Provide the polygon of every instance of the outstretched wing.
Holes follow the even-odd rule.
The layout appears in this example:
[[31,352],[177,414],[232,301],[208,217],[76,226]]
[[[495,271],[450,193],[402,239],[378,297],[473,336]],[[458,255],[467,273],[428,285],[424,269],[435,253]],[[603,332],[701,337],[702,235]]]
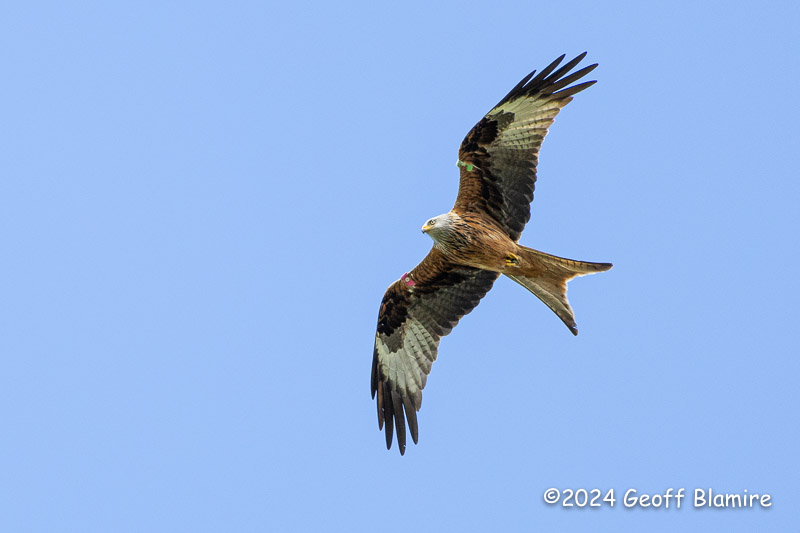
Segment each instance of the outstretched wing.
[[377,397],[377,406],[379,429],[385,427],[387,450],[391,447],[394,421],[400,453],[404,454],[406,443],[406,420],[414,443],[418,443],[418,428],[416,414],[421,405],[423,389],[436,357],[440,338],[448,334],[461,318],[472,310],[490,289],[499,273],[450,264],[435,247],[419,265],[388,288],[383,298],[379,313],[372,368],[371,389],[373,398]]
[[556,70],[565,55],[560,57],[533,78],[535,71],[523,78],[467,135],[459,148],[460,184],[454,212],[485,212],[497,221],[513,240],[517,241],[530,216],[530,204],[533,198],[539,149],[558,112],[572,100],[572,96],[595,83],[591,81],[569,86],[593,70],[597,63],[567,75],[585,56],[585,52]]

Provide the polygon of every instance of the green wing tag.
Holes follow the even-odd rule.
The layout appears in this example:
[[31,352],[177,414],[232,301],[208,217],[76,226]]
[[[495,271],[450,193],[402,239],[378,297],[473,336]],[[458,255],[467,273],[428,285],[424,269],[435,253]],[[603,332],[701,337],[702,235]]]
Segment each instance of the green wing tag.
[[466,163],[458,159],[457,163],[457,167],[464,168],[465,168],[467,172],[472,172],[475,167],[473,164]]

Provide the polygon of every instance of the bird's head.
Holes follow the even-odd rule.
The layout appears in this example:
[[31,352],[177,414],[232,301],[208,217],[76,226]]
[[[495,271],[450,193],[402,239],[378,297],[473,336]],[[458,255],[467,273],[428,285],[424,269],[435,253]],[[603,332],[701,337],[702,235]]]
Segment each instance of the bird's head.
[[430,219],[422,226],[422,232],[427,234],[436,241],[439,241],[441,236],[450,228],[452,221],[450,212]]

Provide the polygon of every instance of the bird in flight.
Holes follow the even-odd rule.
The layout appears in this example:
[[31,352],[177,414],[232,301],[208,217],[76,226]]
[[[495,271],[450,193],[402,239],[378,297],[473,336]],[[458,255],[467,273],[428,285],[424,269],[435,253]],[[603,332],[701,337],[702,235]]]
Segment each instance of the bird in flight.
[[533,198],[539,149],[556,115],[579,92],[593,85],[595,81],[572,84],[594,70],[597,63],[568,74],[586,56],[585,52],[559,68],[563,54],[537,75],[535,71],[525,77],[490,111],[470,131],[460,145],[457,165],[461,171],[457,200],[449,212],[429,219],[421,229],[434,240],[433,248],[419,265],[389,286],[380,304],[371,375],[371,392],[377,403],[379,429],[385,429],[387,449],[391,448],[394,428],[401,456],[406,448],[406,423],[415,445],[418,441],[417,411],[421,408],[422,392],[436,356],[440,339],[449,333],[462,317],[474,309],[501,273],[529,290],[550,308],[576,336],[578,331],[566,294],[568,281],[574,277],[609,270],[612,264],[583,262],[554,256],[518,244],[521,233],[530,218],[530,204]]

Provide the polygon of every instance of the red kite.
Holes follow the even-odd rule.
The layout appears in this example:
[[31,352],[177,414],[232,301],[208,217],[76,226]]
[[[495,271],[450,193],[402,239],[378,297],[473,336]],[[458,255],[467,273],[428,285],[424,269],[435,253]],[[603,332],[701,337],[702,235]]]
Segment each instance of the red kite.
[[380,305],[372,368],[371,385],[372,398],[377,396],[378,428],[385,428],[387,449],[391,447],[394,421],[400,453],[405,451],[407,422],[414,444],[418,442],[417,412],[420,408],[423,389],[436,357],[440,339],[449,333],[459,320],[476,306],[500,275],[504,274],[530,291],[548,306],[576,336],[578,331],[566,294],[568,281],[574,277],[609,270],[611,263],[590,263],[553,256],[518,244],[522,230],[530,218],[530,204],[533,198],[539,149],[558,112],[571,101],[574,95],[595,83],[591,81],[570,85],[596,68],[594,64],[567,75],[585,57],[585,52],[558,69],[564,54],[534,77],[535,71],[524,78],[468,132],[459,149],[460,184],[456,201],[451,211],[428,220],[422,228],[434,241],[433,248],[420,264],[389,286]]

